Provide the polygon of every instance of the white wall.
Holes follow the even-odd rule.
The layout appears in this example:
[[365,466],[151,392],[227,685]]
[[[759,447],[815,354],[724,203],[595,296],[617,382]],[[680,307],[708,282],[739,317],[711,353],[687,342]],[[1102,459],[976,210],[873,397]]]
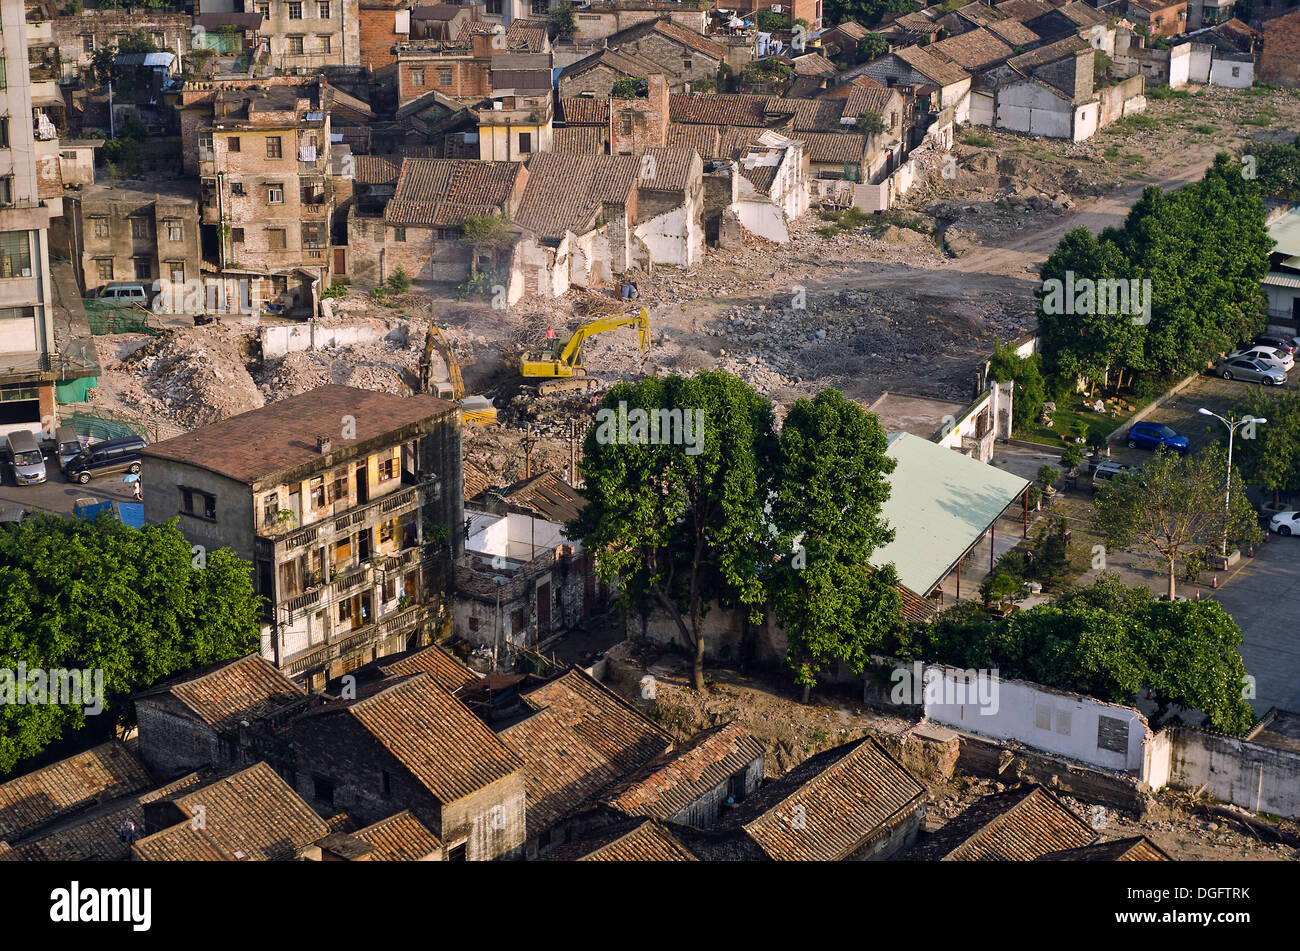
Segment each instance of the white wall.
[[1075,111],[1073,140],[1077,142],[1091,137],[1097,130],[1100,120],[1101,107],[1099,102],[1095,101],[1078,106]]
[[1188,82],[1205,85],[1209,82],[1213,47],[1206,44],[1186,44],[1189,48],[1189,61]]
[[259,328],[263,357],[268,360],[281,357],[290,352],[348,346],[375,341],[386,335],[387,331],[375,327],[359,326],[318,326],[314,320],[304,324],[288,326],[264,326]]
[[1192,44],[1185,44],[1172,48],[1169,52],[1169,74],[1168,83],[1171,88],[1176,89],[1188,84],[1190,80]]
[[653,263],[684,267],[696,263],[692,257],[693,217],[688,206],[684,205],[639,224],[634,234],[643,241],[648,249]]
[[[1140,771],[1143,766],[1146,744],[1153,736],[1145,717],[1135,708],[1101,702],[1084,696],[1054,691],[1028,682],[1000,679],[996,691],[996,712],[982,713],[979,704],[947,703],[946,697],[933,703],[927,688],[924,709],[926,718],[953,728],[999,739],[1013,739],[1029,747],[1064,756],[1104,769]],[[1127,733],[1125,753],[1104,749],[1098,745],[1099,719],[1104,716],[1119,721]],[[952,667],[929,665],[925,672],[926,679],[940,677],[947,683],[956,685],[964,673]]]
[[997,127],[1030,134],[1060,138],[1072,138],[1073,106],[1049,91],[1038,83],[1030,81],[1004,86],[998,91],[996,114]]
[[[1253,83],[1253,63],[1246,61],[1240,61],[1215,58],[1212,62],[1210,73],[1210,85],[1231,88],[1250,88]],[[1235,69],[1238,75],[1232,75]]]
[[971,94],[970,103],[970,122],[977,125],[992,126],[994,121],[994,96],[989,93],[977,92]]

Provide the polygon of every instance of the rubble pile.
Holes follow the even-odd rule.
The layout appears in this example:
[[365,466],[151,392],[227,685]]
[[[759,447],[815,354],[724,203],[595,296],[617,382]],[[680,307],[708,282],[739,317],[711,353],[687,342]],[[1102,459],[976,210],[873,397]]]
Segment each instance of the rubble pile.
[[[292,352],[284,357],[264,363],[254,371],[253,377],[268,402],[296,395],[326,384],[338,384],[364,389],[408,395],[419,378],[419,362],[422,344],[404,346],[386,341],[370,344],[317,350]],[[415,340],[414,327],[411,337]]]
[[187,429],[197,428],[262,406],[266,402],[246,368],[248,337],[235,329],[214,326],[181,331],[169,330],[105,370],[128,376],[118,388],[120,401],[131,405],[135,413],[149,417],[167,419]]

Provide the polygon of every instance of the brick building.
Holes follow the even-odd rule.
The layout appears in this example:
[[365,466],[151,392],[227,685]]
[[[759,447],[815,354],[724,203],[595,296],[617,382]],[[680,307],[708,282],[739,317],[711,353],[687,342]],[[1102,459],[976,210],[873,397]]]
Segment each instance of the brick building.
[[[398,104],[404,105],[434,91],[453,99],[476,101],[492,95],[493,91],[517,87],[519,70],[546,71],[545,89],[550,90],[551,51],[545,31],[524,25],[514,25],[502,33],[487,32],[493,28],[486,24],[466,24],[457,38],[447,40],[415,39],[396,48]],[[501,72],[494,79],[494,71]]]
[[111,186],[89,185],[65,199],[65,216],[51,227],[51,244],[79,267],[81,284],[88,297],[110,281],[139,280],[149,286],[160,280],[177,286],[201,276],[198,204],[191,185],[135,182]]
[[671,88],[681,92],[687,83],[699,79],[716,80],[719,68],[726,58],[726,50],[719,44],[665,17],[640,23],[609,36],[607,41],[609,48],[625,53],[632,53],[641,59],[656,64],[668,77]]
[[91,65],[94,52],[117,45],[125,37],[143,33],[159,48],[183,56],[191,51],[194,35],[192,17],[186,13],[176,13],[145,9],[114,9],[102,7],[56,18],[52,21],[54,40],[58,48],[63,81],[72,81]]
[[252,0],[249,9],[266,17],[261,31],[269,40],[269,64],[280,70],[310,70],[324,66],[361,65],[358,0]]
[[407,42],[410,37],[410,0],[358,0],[358,39],[361,64],[373,71],[396,63],[396,56],[393,49],[398,44]]
[[603,49],[566,66],[558,75],[556,85],[561,98],[587,96],[607,100],[612,94],[614,83],[622,78],[643,80],[653,75],[662,75],[663,71],[658,65],[630,51]]
[[[473,250],[461,240],[466,216],[515,215],[528,177],[523,163],[444,159],[404,159],[392,196],[380,214],[366,214],[360,206],[349,211],[348,228],[350,278],[363,283],[381,283],[399,266],[415,281],[463,282],[470,276]],[[486,258],[478,264],[487,271],[497,263],[483,251]]]
[[260,654],[288,676],[317,686],[371,660],[427,643],[432,629],[446,616],[450,566],[463,546],[459,408],[429,395],[403,397],[330,384],[148,447],[142,470],[146,520],[158,524],[179,515],[181,532],[204,552],[227,547],[252,566],[255,590],[265,599]]
[[295,719],[292,725],[297,791],[325,815],[344,810],[360,822],[374,823],[407,809],[445,845],[447,860],[488,860],[516,854],[526,841],[524,762],[476,716],[424,673],[392,678],[358,688],[356,698],[331,702]]
[[1127,18],[1136,24],[1147,29],[1151,37],[1174,36],[1183,33],[1187,27],[1187,2],[1169,2],[1169,0],[1128,0],[1127,11]]
[[1259,59],[1259,78],[1262,83],[1300,87],[1300,10],[1264,22],[1261,28],[1263,35],[1262,48]]

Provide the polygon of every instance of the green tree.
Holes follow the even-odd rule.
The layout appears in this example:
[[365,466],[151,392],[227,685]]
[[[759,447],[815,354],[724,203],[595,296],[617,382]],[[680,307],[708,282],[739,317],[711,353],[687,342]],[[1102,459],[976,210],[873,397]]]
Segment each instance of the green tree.
[[499,255],[512,246],[517,236],[508,213],[466,216],[463,223],[463,233],[460,240],[471,247],[471,283],[478,274],[478,262],[481,252],[488,251],[492,262],[492,269],[496,268]]
[[827,24],[836,25],[849,21],[854,21],[866,27],[876,26],[889,14],[901,14],[911,12],[916,8],[910,0],[828,0],[824,9]]
[[857,128],[859,132],[871,135],[877,135],[883,133],[887,127],[886,123],[882,115],[878,112],[868,111],[858,116],[857,121]]
[[551,26],[557,36],[563,39],[571,39],[576,31],[575,6],[566,0],[549,11],[549,18]]
[[645,85],[645,81],[632,77],[619,77],[613,82],[611,97],[615,99],[634,99],[639,96],[641,90]]
[[1175,599],[1177,570],[1194,553],[1208,546],[1218,547],[1226,537],[1231,542],[1257,541],[1261,536],[1256,516],[1246,497],[1240,474],[1234,469],[1232,474],[1231,509],[1225,509],[1226,452],[1216,446],[1182,457],[1162,450],[1136,474],[1122,473],[1095,497],[1094,528],[1110,548],[1136,548],[1168,574],[1168,599]]
[[1019,356],[1011,346],[995,342],[995,348],[989,366],[988,376],[991,381],[999,383],[1014,382],[1012,405],[1013,417],[1013,429],[1019,431],[1038,418],[1045,401],[1045,384],[1040,370],[1041,360],[1038,354]]
[[[1250,142],[1245,157],[1254,161],[1257,184],[1262,195],[1285,200],[1300,201],[1300,135],[1291,143]],[[1243,170],[1248,166],[1243,164]]]
[[778,471],[771,516],[784,550],[793,545],[793,553],[784,555],[775,571],[772,586],[773,609],[788,638],[787,660],[807,698],[818,672],[832,661],[839,661],[859,675],[901,613],[893,565],[875,572],[868,563],[873,550],[891,541],[894,533],[879,516],[889,492],[887,477],[896,463],[887,453],[887,438],[878,420],[835,390],[824,390],[812,399],[799,399],[791,408],[780,431]]
[[[583,490],[587,504],[569,529],[596,558],[596,570],[604,580],[620,579],[624,607],[659,607],[672,618],[683,645],[693,652],[693,687],[702,692],[705,644],[699,626],[711,602],[748,609],[756,620],[767,595],[762,574],[773,560],[772,536],[764,516],[764,504],[770,497],[776,440],[772,406],[745,383],[724,372],[705,372],[690,378],[671,376],[618,384],[609,390],[584,442]],[[665,439],[651,441],[646,430],[633,428],[639,411],[659,420],[676,409],[691,423],[691,441]],[[629,424],[623,433],[617,423],[624,405]]]
[[204,566],[172,522],[135,530],[106,515],[94,523],[43,515],[0,531],[0,668],[14,670],[21,661],[29,670],[102,669],[106,712],[89,725],[82,707],[0,703],[0,771],[7,771],[67,734],[90,725],[107,734],[117,718],[129,712],[127,698],[131,693],[175,673],[252,652],[259,645],[259,598],[253,591],[249,566],[227,550],[206,553]]
[[[1234,408],[1232,417],[1238,419],[1248,416],[1268,420],[1265,424],[1241,427],[1234,441],[1234,460],[1240,467],[1246,482],[1258,484],[1271,493],[1275,504],[1279,502],[1281,493],[1300,490],[1300,394],[1290,391],[1279,397],[1259,389],[1250,389]],[[1228,437],[1220,424],[1214,421],[1215,434],[1224,440]]]
[[882,35],[872,33],[867,35],[860,40],[857,47],[857,60],[864,63],[873,61],[887,54],[889,50],[888,43]]

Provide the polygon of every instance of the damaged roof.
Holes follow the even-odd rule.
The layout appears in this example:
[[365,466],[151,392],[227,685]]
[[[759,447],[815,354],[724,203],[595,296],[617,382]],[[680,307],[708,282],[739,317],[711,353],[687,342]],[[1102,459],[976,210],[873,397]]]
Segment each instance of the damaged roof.
[[544,239],[559,240],[567,231],[583,235],[594,227],[604,204],[627,205],[632,199],[637,185],[640,163],[634,156],[616,156],[536,153],[528,163],[529,176],[515,219],[519,225],[534,232]]
[[403,161],[394,194],[385,208],[385,221],[392,225],[448,228],[461,226],[467,216],[485,216],[498,213],[510,202],[524,167],[522,163],[460,159],[412,159]]
[[642,818],[614,823],[576,841],[562,846],[546,858],[555,861],[605,861],[628,862],[697,861],[696,857],[674,837],[672,831],[654,820]]
[[607,38],[607,45],[617,48],[621,44],[641,39],[652,33],[657,33],[693,51],[719,61],[725,59],[725,50],[721,45],[693,31],[674,23],[667,16],[656,20],[647,20],[614,33]]
[[478,676],[435,644],[425,648],[414,650],[401,655],[386,657],[375,663],[376,667],[384,677],[393,677],[424,673],[447,692],[451,693],[478,680]]
[[607,124],[610,118],[609,103],[607,99],[582,96],[576,97],[564,97],[559,99],[561,114],[565,123],[569,125],[580,124]]
[[941,41],[925,48],[933,55],[940,56],[966,70],[977,71],[1007,59],[1015,53],[1012,48],[987,29],[977,28]]
[[950,861],[1032,861],[1051,852],[1078,848],[1092,843],[1098,836],[1091,827],[1038,785],[1026,784],[1014,789],[981,798],[904,856],[909,860]]
[[1171,861],[1171,857],[1143,835],[1048,853],[1038,857],[1035,861]]
[[[575,519],[586,505],[586,500],[572,487],[556,474],[548,471],[514,483],[493,494],[510,506],[559,524],[564,524]],[[681,150],[651,150],[679,152]]]

